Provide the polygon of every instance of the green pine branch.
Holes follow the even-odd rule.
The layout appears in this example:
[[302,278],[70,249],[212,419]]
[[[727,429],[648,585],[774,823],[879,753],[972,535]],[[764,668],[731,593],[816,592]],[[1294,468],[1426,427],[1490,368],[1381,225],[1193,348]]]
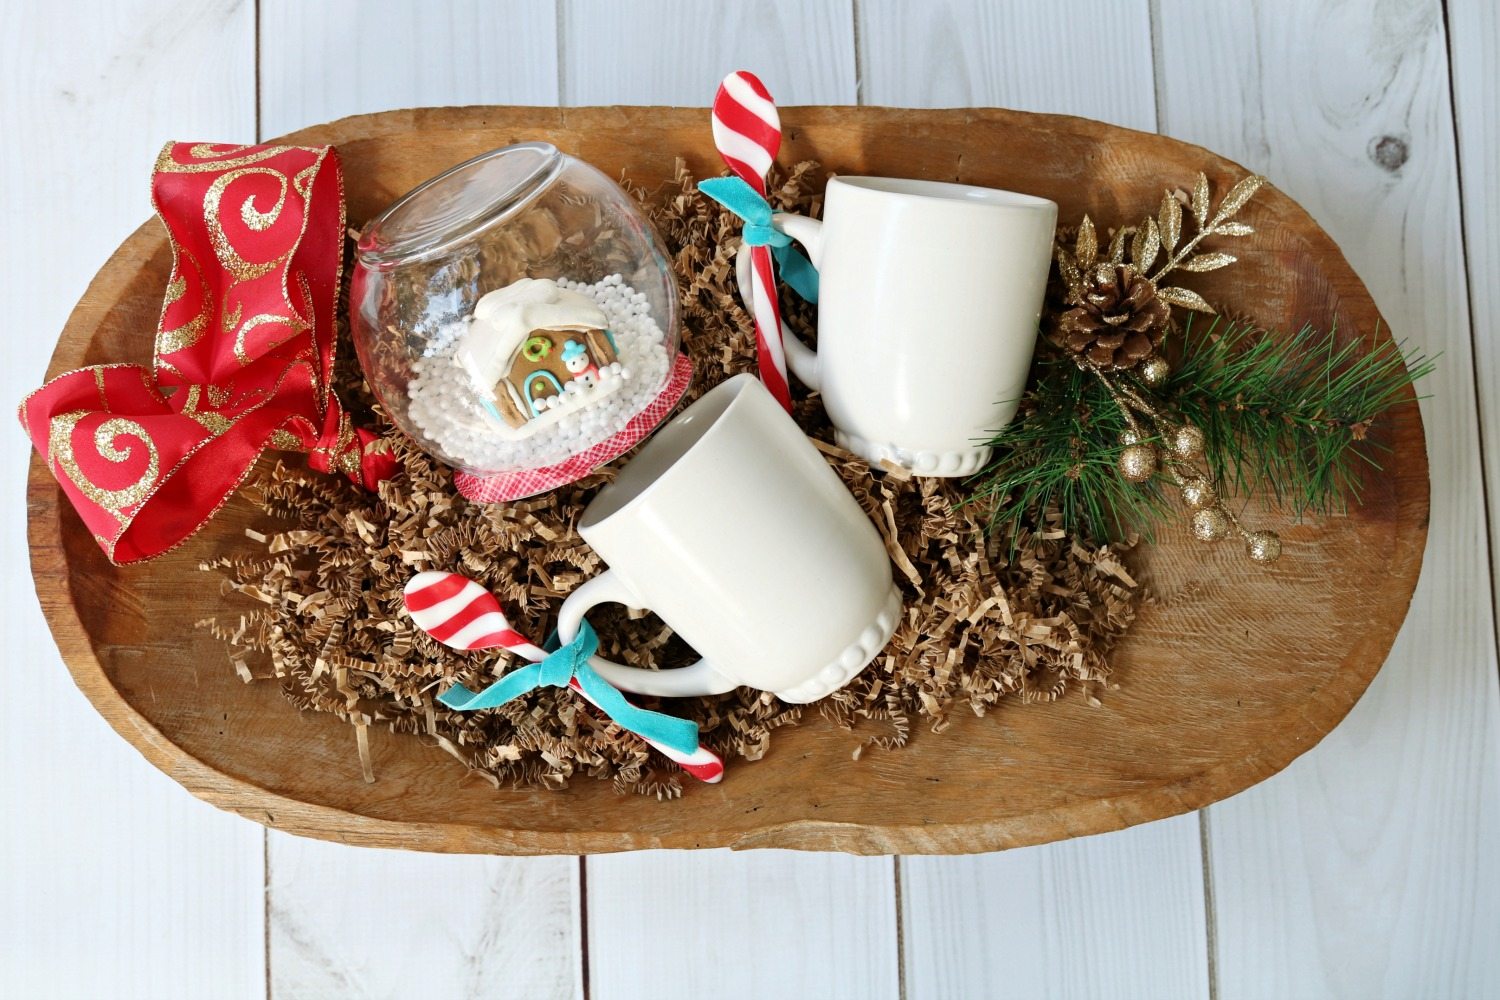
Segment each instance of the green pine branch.
[[1128,428],[1123,415],[1099,380],[1059,354],[1043,346],[1034,365],[1031,380],[1015,418],[991,442],[995,450],[991,464],[976,477],[972,501],[989,508],[989,529],[1016,544],[1025,525],[1037,523],[1039,513],[1055,509],[1062,514],[1061,528],[1070,535],[1098,539],[1121,539],[1136,533],[1148,537],[1151,524],[1165,513],[1165,498],[1155,483],[1141,485],[1127,482],[1116,469],[1121,434]]
[[1400,344],[1359,337],[1342,343],[1335,331],[1321,332],[1307,326],[1288,339],[1276,339],[1249,325],[1215,319],[1185,326],[1181,361],[1168,384],[1166,395],[1182,417],[1205,431],[1209,466],[1215,480],[1242,495],[1258,495],[1266,502],[1297,515],[1337,513],[1358,502],[1363,467],[1380,470],[1380,456],[1389,446],[1368,435],[1374,420],[1403,398],[1411,384],[1433,372],[1436,361],[1417,350],[1405,358]]
[[[1273,338],[1251,325],[1214,319],[1195,324],[1190,316],[1181,339],[1181,360],[1168,383],[1156,396],[1206,432],[1208,467],[1218,486],[1300,515],[1341,511],[1358,500],[1363,466],[1379,469],[1380,438],[1368,434],[1375,419],[1403,398],[1410,384],[1432,372],[1435,361],[1418,352],[1405,359],[1398,344],[1361,338],[1342,343],[1335,333],[1306,328],[1288,339]],[[1126,481],[1115,468],[1126,422],[1104,386],[1067,356],[1042,345],[1016,418],[991,440],[996,452],[989,467],[975,477],[972,502],[988,506],[990,529],[1014,540],[1045,511],[1059,510],[1064,531],[1095,539],[1120,540],[1136,535],[1150,539],[1152,526],[1169,510],[1163,478],[1141,486]]]

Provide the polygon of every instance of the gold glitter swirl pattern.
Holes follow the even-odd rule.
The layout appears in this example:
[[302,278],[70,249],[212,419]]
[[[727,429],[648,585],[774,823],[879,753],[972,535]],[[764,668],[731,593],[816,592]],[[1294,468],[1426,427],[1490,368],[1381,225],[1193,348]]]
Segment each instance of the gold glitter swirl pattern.
[[309,199],[312,184],[323,165],[322,156],[318,160],[295,175],[293,179],[294,188],[303,199]]
[[305,451],[305,446],[302,438],[292,432],[279,428],[273,432],[270,441],[270,447],[276,450]]
[[278,182],[279,190],[275,204],[267,212],[254,208],[253,196],[247,197],[240,207],[241,220],[251,230],[259,232],[268,229],[278,218],[285,203],[288,185],[287,178],[279,172],[268,168],[253,167],[233,170],[214,180],[204,197],[203,209],[210,241],[222,266],[240,281],[253,280],[271,272],[282,262],[284,254],[264,263],[253,264],[245,260],[235,249],[224,231],[221,212],[223,196],[229,185],[242,178],[255,175],[270,176]]
[[94,433],[94,445],[98,454],[108,461],[116,463],[124,462],[134,454],[135,448],[117,448],[115,442],[118,436],[136,437],[146,447],[148,458],[146,470],[136,482],[126,488],[111,490],[102,488],[93,483],[78,465],[73,448],[72,437],[77,425],[90,412],[81,410],[55,415],[49,423],[48,446],[48,462],[55,472],[60,470],[89,500],[119,519],[124,509],[139,504],[156,484],[160,469],[160,461],[156,447],[140,423],[125,418],[113,417],[102,422]]
[[[312,294],[306,272],[298,270],[295,275],[297,285],[301,295],[301,301],[306,304],[304,314],[307,318],[307,324],[305,328],[309,331],[312,350],[317,352],[320,333],[317,324],[317,310],[311,308]],[[331,389],[330,381],[326,379],[316,379],[315,383],[319,408],[324,410],[328,407]],[[328,349],[332,351],[332,344]]]
[[193,385],[188,387],[187,394],[181,413],[197,422],[215,436],[222,434],[233,426],[233,420],[216,412],[202,412],[198,409],[204,386]]
[[[281,154],[289,148],[312,148],[304,147],[271,146],[257,149],[247,145],[234,146],[216,150],[213,143],[198,143],[189,147],[186,154],[194,159],[185,162],[173,158],[173,150],[179,148],[181,144],[169,141],[161,150],[155,164],[155,171],[159,173],[204,173],[253,165]],[[256,151],[243,155],[235,155],[249,149]]]
[[240,215],[245,226],[255,232],[262,232],[269,228],[278,218],[286,200],[287,188],[284,176],[277,174],[278,179],[282,181],[276,203],[269,211],[263,212],[255,207],[253,198],[248,198],[241,204]]
[[346,412],[340,416],[338,435],[332,456],[332,465],[338,471],[352,477],[358,477],[361,469],[361,450],[350,418]]
[[184,412],[184,414],[200,424],[214,436],[222,435],[233,426],[233,421],[221,414],[210,412]]
[[234,355],[241,365],[247,365],[256,359],[251,357],[246,351],[247,335],[258,326],[269,324],[277,324],[287,327],[288,333],[280,339],[273,341],[258,348],[257,355],[262,356],[272,350],[308,329],[307,324],[292,316],[270,313],[262,313],[248,318],[236,331],[233,347]]
[[188,348],[197,343],[207,329],[210,316],[210,303],[207,296],[203,296],[197,313],[191,320],[174,328],[168,329],[165,324],[166,312],[186,293],[187,281],[181,269],[186,265],[190,265],[201,288],[201,266],[193,254],[173,241],[173,245],[177,274],[169,283],[165,302],[163,307],[161,327],[156,338],[155,353],[159,356],[174,353]]

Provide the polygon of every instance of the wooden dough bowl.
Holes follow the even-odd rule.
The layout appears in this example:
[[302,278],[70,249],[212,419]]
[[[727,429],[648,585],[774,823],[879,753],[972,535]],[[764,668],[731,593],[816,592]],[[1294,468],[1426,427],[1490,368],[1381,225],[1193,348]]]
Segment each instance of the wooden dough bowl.
[[[1237,543],[1200,546],[1174,520],[1139,561],[1156,594],[1112,659],[1118,684],[1095,705],[1076,692],[1053,704],[1006,703],[982,719],[961,711],[942,735],[919,726],[908,748],[852,756],[859,740],[810,712],[801,726],[777,731],[764,761],[733,763],[722,785],[690,785],[677,802],[618,795],[607,784],[580,777],[564,792],[491,787],[424,739],[371,730],[375,783],[363,781],[352,728],[332,717],[298,713],[271,683],[243,684],[221,645],[193,624],[223,607],[216,585],[194,567],[216,554],[242,551],[253,510],[236,499],[187,546],[155,562],[112,568],[35,456],[28,483],[30,557],[41,605],[74,680],[109,722],[150,761],[203,799],[272,827],[334,841],[439,851],[521,854],[604,852],[646,848],[769,847],[868,853],[962,853],[1001,849],[1112,830],[1200,808],[1264,779],[1316,744],[1353,707],[1390,650],[1419,574],[1428,517],[1428,468],[1418,407],[1410,394],[1376,432],[1392,449],[1385,474],[1368,476],[1362,507],[1343,517],[1305,523],[1247,513],[1282,532],[1287,552],[1270,570],[1250,565]],[[1098,221],[1127,223],[1154,209],[1165,185],[1188,187],[1202,169],[1219,195],[1247,171],[1191,144],[1075,118],[992,110],[915,111],[811,107],[786,109],[783,164],[814,157],[836,172],[953,180],[1032,192],[1058,201],[1066,225],[1087,211]],[[547,140],[607,171],[646,185],[670,177],[679,155],[699,177],[719,172],[705,110],[634,108],[549,109],[475,107],[410,110],[350,118],[293,134],[298,143],[337,143],[345,165],[350,222],[357,226],[421,180],[482,151],[525,140]],[[1294,202],[1268,184],[1241,215],[1257,232],[1234,242],[1237,266],[1193,278],[1193,286],[1275,328],[1317,327],[1388,337],[1372,299],[1329,236]],[[62,332],[48,376],[86,364],[149,358],[170,254],[159,224],[151,220],[126,240],[95,278]]]

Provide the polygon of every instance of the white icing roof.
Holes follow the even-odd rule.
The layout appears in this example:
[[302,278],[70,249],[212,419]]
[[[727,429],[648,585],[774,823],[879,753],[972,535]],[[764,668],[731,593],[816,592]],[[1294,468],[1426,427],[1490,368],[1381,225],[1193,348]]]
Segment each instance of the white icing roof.
[[563,288],[551,279],[523,278],[503,288],[492,291],[480,298],[474,309],[473,321],[463,335],[457,349],[457,357],[485,389],[493,386],[506,372],[515,353],[535,329],[604,329],[608,324],[607,316],[593,299],[583,293]]

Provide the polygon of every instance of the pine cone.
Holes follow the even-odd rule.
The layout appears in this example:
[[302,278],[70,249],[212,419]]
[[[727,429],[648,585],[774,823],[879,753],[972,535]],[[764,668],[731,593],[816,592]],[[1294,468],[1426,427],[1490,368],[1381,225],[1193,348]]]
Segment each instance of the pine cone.
[[1082,301],[1059,317],[1051,338],[1056,345],[1076,354],[1083,355],[1096,366],[1105,369],[1128,368],[1152,354],[1170,317],[1170,306],[1157,296],[1154,283],[1125,264],[1106,264],[1085,273],[1078,298]]

